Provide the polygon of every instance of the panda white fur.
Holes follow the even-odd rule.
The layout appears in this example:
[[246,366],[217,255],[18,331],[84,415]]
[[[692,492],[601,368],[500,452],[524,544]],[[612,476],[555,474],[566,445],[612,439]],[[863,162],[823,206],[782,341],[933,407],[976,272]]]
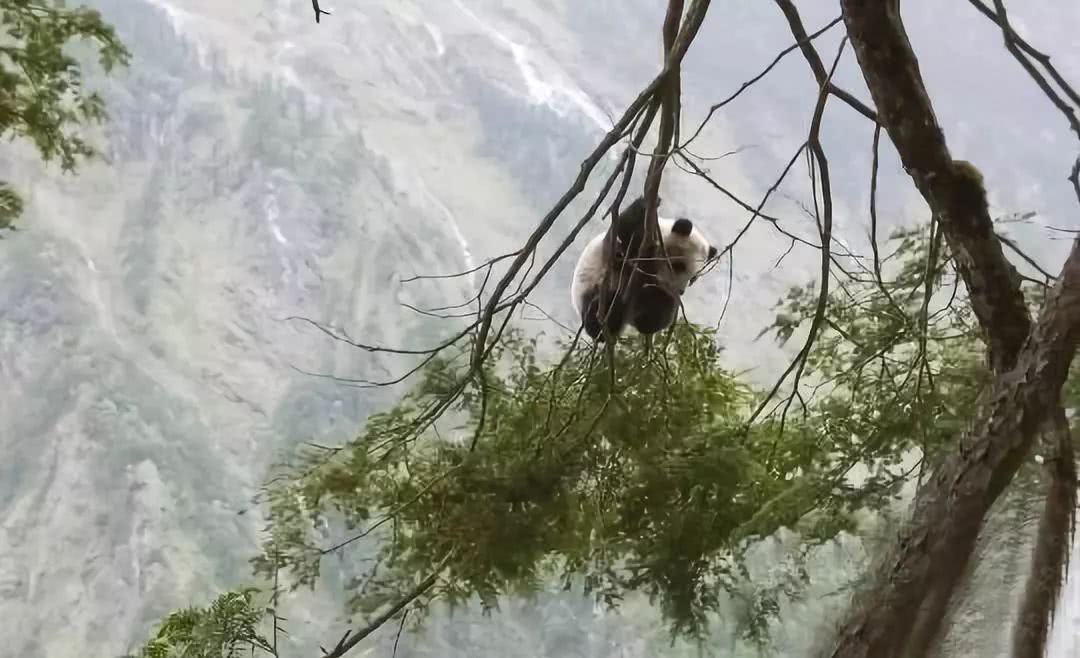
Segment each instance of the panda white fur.
[[[572,302],[586,332],[593,340],[602,341],[604,337],[604,324],[613,337],[620,335],[627,323],[643,334],[656,333],[669,327],[676,321],[681,296],[696,279],[707,263],[716,257],[717,249],[688,218],[673,219],[657,217],[668,261],[664,264],[661,252],[651,259],[654,264],[651,268],[639,260],[637,283],[629,283],[629,275],[645,224],[645,200],[640,196],[617,216],[613,228],[616,232],[615,258],[609,263],[605,251],[605,232],[594,237],[586,245],[577,262],[571,286]],[[603,288],[603,283],[611,272],[614,289],[628,286],[625,296]],[[631,259],[624,266],[623,258]]]

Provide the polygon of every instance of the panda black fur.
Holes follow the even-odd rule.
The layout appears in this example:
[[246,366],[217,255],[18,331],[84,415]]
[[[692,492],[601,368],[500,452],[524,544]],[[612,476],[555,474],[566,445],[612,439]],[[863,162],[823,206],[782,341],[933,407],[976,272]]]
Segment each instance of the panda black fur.
[[[608,333],[618,337],[628,323],[641,334],[653,334],[669,327],[676,321],[681,296],[689,285],[695,282],[703,267],[718,254],[716,247],[686,218],[673,219],[657,217],[668,261],[663,263],[663,252],[658,249],[655,255],[646,254],[637,262],[639,275],[631,279],[630,275],[644,233],[646,211],[644,197],[639,197],[621,212],[614,221],[615,238],[614,253],[609,260],[605,247],[606,232],[598,235],[587,243],[576,265],[571,286],[572,301],[586,332],[594,340],[603,341],[605,310]],[[603,282],[610,275],[610,283],[606,291]]]

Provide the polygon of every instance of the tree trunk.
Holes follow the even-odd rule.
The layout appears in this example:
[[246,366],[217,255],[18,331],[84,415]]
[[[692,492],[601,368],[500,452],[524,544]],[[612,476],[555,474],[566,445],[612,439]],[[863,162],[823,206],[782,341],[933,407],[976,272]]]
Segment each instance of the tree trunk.
[[988,509],[1012,479],[1039,429],[1059,409],[1058,397],[1076,348],[1080,323],[1080,243],[1075,246],[1033,332],[1015,268],[1006,260],[994,233],[981,176],[974,166],[952,159],[928,96],[900,16],[899,0],[841,0],[845,23],[879,117],[920,193],[939,220],[987,342],[988,360],[996,378],[971,429],[961,440],[958,454],[951,455],[917,494],[912,520],[875,589],[860,598],[838,636],[832,655],[838,658],[921,656],[937,637],[950,600],[971,555]]
[[1028,451],[1038,431],[1058,408],[1058,398],[1080,338],[1080,242],[1076,242],[1035,328],[1018,355],[1016,368],[996,377],[972,428],[961,440],[958,453],[951,455],[917,494],[913,518],[873,589],[857,599],[847,622],[842,627],[831,655],[835,658],[888,658],[900,656],[923,656],[922,649],[936,637],[926,620],[933,611],[924,606],[928,600],[935,606],[945,605],[970,557],[988,509],[1008,485]]

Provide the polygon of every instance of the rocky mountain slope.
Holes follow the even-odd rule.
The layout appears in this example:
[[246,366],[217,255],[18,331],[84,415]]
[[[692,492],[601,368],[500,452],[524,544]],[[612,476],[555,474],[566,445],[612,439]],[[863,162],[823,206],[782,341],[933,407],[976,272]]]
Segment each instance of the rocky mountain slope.
[[[273,460],[302,439],[342,440],[400,390],[349,388],[314,374],[389,379],[409,364],[333,342],[293,316],[334,324],[362,342],[413,347],[432,344],[454,328],[401,306],[446,306],[471,297],[476,277],[405,282],[409,276],[459,272],[517,248],[570,181],[611,121],[657,70],[662,3],[628,0],[534,2],[389,0],[328,6],[334,13],[315,26],[307,0],[94,0],[135,54],[131,69],[93,82],[105,92],[112,120],[98,137],[104,157],[72,177],[59,175],[17,144],[0,153],[0,174],[26,192],[28,212],[21,231],[0,246],[0,454],[0,616],[9,630],[0,657],[111,656],[130,648],[164,612],[245,579],[259,524],[245,509]],[[907,20],[953,149],[982,168],[1001,211],[1036,210],[1036,224],[1013,230],[1054,269],[1064,252],[1040,225],[1080,226],[1063,174],[1075,151],[1062,123],[1000,47],[1000,36],[968,6],[905,2]],[[630,609],[635,626],[572,599],[556,599],[538,609],[522,604],[500,628],[437,619],[428,645],[411,646],[412,655],[568,655],[569,645],[588,656],[653,655],[667,644],[644,606]],[[714,121],[694,149],[704,157],[742,148],[740,154],[707,163],[713,175],[754,204],[804,138],[815,89],[797,52]],[[774,268],[788,244],[765,226],[753,229],[738,249],[731,298],[723,268],[695,287],[687,302],[693,320],[716,323],[727,300],[722,329],[734,366],[764,380],[785,358],[766,341],[751,344],[786,285],[813,277],[815,255],[797,250]],[[769,4],[718,2],[688,60],[684,81],[687,124],[767,64],[791,39],[780,14]],[[837,181],[838,225],[845,240],[864,246],[871,128],[845,107],[831,108],[825,134]],[[671,170],[663,191],[666,209],[695,216],[719,244],[731,240],[748,215],[703,182]],[[1062,0],[1013,11],[1075,81],[1080,79],[1079,9]],[[883,223],[921,219],[923,210],[888,147],[883,149]],[[297,636],[327,639],[340,616],[334,596],[312,593],[297,616]],[[573,323],[566,292],[576,246],[545,279],[534,300],[557,320]],[[812,234],[813,223],[796,204],[808,198],[804,179],[787,184],[773,209],[795,233]],[[507,653],[539,616],[573,630],[531,653]],[[799,608],[779,643],[800,647],[799,629],[820,611]],[[585,206],[577,202],[540,249],[548,254]],[[802,2],[811,30],[831,19],[837,8]],[[852,61],[840,71],[841,84],[867,97]],[[841,583],[843,555],[821,562],[841,566],[822,578],[823,589]],[[528,312],[525,323],[548,332],[560,329]],[[837,31],[821,40],[830,53],[838,42]],[[1002,632],[1000,620],[986,618],[982,627]]]

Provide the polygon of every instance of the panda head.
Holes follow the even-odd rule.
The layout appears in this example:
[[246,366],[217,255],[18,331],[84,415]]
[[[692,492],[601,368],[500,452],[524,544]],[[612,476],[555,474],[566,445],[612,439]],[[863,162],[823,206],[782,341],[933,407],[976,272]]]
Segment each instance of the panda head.
[[698,228],[687,218],[670,219],[660,218],[659,222],[669,266],[660,265],[658,276],[662,286],[671,293],[682,295],[696,280],[708,263],[717,257],[719,251]]

